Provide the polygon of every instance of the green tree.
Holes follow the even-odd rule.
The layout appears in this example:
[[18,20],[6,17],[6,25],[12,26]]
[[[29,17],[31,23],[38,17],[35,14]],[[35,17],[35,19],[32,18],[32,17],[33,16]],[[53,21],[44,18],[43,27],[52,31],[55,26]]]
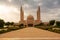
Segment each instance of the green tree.
[[52,25],[50,26],[54,25],[55,21],[56,20],[51,20],[50,22],[49,20],[49,25]]
[[6,27],[9,27],[10,23],[11,22],[7,22],[4,24],[8,26]]
[[4,20],[0,19],[0,28],[3,28],[5,23]]
[[60,26],[60,21],[56,21],[56,26],[60,27],[58,26]]
[[15,22],[11,22],[10,25],[13,25],[14,23]]

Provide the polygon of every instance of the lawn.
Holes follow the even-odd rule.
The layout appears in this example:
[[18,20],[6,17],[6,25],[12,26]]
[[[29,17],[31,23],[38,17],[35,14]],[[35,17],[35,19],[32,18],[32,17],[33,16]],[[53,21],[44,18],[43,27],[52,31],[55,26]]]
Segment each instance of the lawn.
[[60,35],[60,28],[52,26],[36,26],[36,28],[37,28],[50,31],[52,32],[59,33]]

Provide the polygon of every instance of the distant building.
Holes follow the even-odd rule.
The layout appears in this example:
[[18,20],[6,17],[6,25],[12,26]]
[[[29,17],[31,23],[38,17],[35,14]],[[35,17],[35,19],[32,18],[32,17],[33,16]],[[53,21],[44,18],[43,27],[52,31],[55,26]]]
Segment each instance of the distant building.
[[40,6],[38,7],[37,14],[37,19],[36,21],[32,15],[30,15],[28,16],[26,21],[25,19],[24,21],[24,12],[22,7],[21,5],[20,14],[20,19],[19,24],[23,24],[27,26],[33,26],[37,24],[41,23],[40,12]]

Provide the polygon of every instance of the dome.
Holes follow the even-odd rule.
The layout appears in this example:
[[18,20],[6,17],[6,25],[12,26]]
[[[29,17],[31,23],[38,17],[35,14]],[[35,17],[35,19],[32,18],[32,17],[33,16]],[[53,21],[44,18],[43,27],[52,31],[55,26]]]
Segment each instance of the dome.
[[27,24],[33,24],[34,22],[34,17],[31,15],[30,14],[27,18]]
[[30,19],[33,18],[33,19],[35,18],[31,15],[30,15],[26,18]]

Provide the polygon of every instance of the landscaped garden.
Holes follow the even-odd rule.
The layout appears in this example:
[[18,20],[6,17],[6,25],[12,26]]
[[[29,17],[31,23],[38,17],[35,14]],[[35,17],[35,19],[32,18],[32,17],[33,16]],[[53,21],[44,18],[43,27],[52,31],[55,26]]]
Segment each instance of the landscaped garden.
[[[0,19],[0,34],[6,33],[11,31],[18,30],[26,27],[24,27],[25,25],[24,24],[14,25],[16,23],[12,22],[3,22],[5,21]],[[45,30],[57,33],[60,33],[60,21],[56,21],[55,23],[55,20],[51,20],[51,22],[50,20],[48,24],[44,24],[43,22],[34,26],[34,27]]]
[[60,33],[60,21],[56,21],[55,23],[55,20],[53,20],[49,21],[50,22],[46,25],[43,23],[42,23],[35,25],[35,27],[41,29],[53,32],[58,33]]
[[12,31],[24,28],[24,25],[23,24],[17,25],[13,25],[16,23],[12,22],[4,22],[4,20],[0,19],[0,34],[6,33]]

